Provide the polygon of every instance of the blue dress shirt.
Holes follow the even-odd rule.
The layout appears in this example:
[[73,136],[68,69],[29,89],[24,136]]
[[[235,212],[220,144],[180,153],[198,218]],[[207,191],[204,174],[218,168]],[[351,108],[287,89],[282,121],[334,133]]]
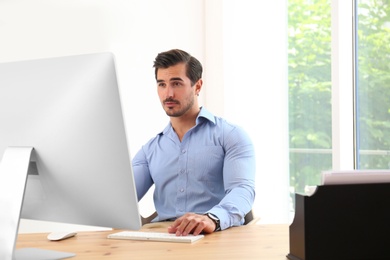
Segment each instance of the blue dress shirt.
[[251,210],[255,196],[255,157],[253,144],[244,130],[212,114],[203,107],[196,120],[196,125],[185,134],[181,142],[170,123],[161,133],[144,144],[132,160],[138,199],[142,198],[154,183],[155,187],[153,198],[158,217],[153,221],[160,221],[178,218],[188,212],[203,214],[207,212],[214,214],[220,219],[221,230],[243,224],[245,215]]

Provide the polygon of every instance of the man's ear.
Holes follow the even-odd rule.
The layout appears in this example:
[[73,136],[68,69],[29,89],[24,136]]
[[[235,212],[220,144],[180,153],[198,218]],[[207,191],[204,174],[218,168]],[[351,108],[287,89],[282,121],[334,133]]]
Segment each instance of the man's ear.
[[202,79],[199,79],[195,84],[195,93],[198,97],[201,90],[203,83]]

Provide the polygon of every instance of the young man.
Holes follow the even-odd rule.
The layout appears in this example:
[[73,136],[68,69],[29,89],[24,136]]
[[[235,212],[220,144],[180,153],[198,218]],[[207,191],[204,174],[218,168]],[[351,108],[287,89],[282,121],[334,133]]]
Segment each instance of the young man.
[[255,196],[255,158],[253,145],[248,135],[240,128],[227,122],[223,119],[213,115],[203,107],[198,106],[198,96],[202,88],[202,66],[200,62],[185,51],[174,49],[166,52],[159,53],[154,62],[157,90],[163,109],[170,118],[170,122],[164,130],[145,144],[133,159],[133,166],[138,197],[140,200],[152,185],[155,184],[154,202],[158,217],[152,221],[162,221],[173,220],[173,224],[168,228],[168,232],[180,235],[207,233],[226,229],[232,226],[238,226],[243,224],[245,215],[251,210]]

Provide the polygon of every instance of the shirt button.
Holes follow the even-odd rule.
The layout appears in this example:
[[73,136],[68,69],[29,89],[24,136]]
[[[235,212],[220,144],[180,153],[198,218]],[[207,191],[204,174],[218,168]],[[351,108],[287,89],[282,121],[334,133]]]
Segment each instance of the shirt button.
[[180,192],[184,192],[184,189],[182,188],[181,187]]
[[186,153],[186,150],[184,149],[183,148],[182,153]]

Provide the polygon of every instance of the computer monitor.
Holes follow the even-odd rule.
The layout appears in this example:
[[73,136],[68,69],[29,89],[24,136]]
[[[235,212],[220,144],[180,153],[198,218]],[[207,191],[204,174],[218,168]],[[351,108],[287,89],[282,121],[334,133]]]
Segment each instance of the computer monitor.
[[[89,54],[14,62],[0,63],[0,158],[3,157],[0,166],[0,209],[2,217],[0,223],[0,254],[4,255],[1,251],[9,251],[5,245],[16,241],[20,218],[124,229],[138,230],[141,226],[137,195],[133,176],[124,120],[116,74],[114,54],[108,53],[94,53]],[[23,178],[27,171],[22,170],[26,162],[29,166],[27,182]],[[21,214],[19,204],[23,202]],[[20,184],[21,192],[17,191]],[[16,212],[17,217],[10,212]]]

